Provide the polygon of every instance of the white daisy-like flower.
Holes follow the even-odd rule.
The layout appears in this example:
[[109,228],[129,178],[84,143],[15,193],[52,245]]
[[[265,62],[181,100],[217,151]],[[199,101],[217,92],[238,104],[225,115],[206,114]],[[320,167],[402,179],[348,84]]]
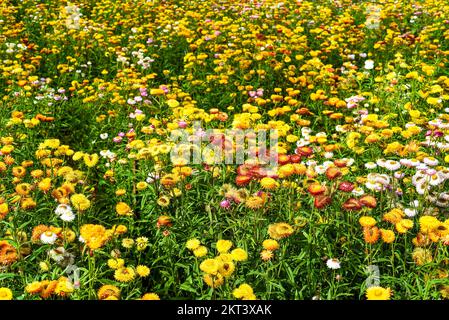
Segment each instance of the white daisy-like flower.
[[425,171],[429,168],[426,164],[422,163],[421,163],[416,166],[416,170]]
[[360,187],[357,187],[352,190],[352,194],[356,196],[362,196],[364,193],[365,195],[365,193],[364,189]]
[[384,159],[378,159],[376,162],[377,165],[381,167],[385,167],[385,164],[386,160]]
[[373,169],[377,167],[377,164],[373,162],[367,162],[369,163],[365,163],[365,168],[368,169]]
[[396,171],[394,174],[394,177],[397,179],[402,179],[405,175],[406,174],[400,171]]
[[408,208],[404,209],[404,212],[407,217],[413,217],[417,214],[417,210],[412,208]]
[[365,69],[370,70],[374,68],[374,61],[369,59],[370,60],[366,60],[364,66]]
[[59,204],[55,210],[55,215],[56,213],[59,217],[60,216],[67,213],[67,212],[72,213],[72,210],[70,206],[66,204]]
[[327,168],[326,166],[322,165],[318,165],[314,167],[314,171],[318,173],[319,174],[324,174],[326,172]]
[[432,157],[425,157],[423,160],[424,163],[430,166],[435,166],[439,164],[438,160]]
[[54,244],[57,239],[57,235],[53,232],[49,231],[45,231],[47,232],[42,233],[40,237],[41,242],[45,244]]
[[329,161],[330,160],[323,162],[323,163],[322,165],[327,168],[332,167],[330,166],[334,166],[334,162],[333,161]]
[[391,171],[395,171],[399,169],[401,166],[400,162],[393,160],[389,160],[385,162],[384,167],[389,170]]
[[433,186],[436,186],[440,184],[444,181],[439,174],[436,173],[430,176],[429,184]]
[[369,189],[370,190],[379,190],[377,189],[382,188],[382,185],[378,183],[373,180],[369,180],[365,183],[365,187]]
[[412,166],[410,160],[411,159],[409,159],[403,158],[405,159],[400,159],[399,162],[402,166],[409,167],[411,167]]
[[109,133],[102,133],[101,135],[100,133],[100,138],[103,140],[107,139],[109,135],[107,134]]
[[66,222],[70,222],[74,220],[75,219],[75,215],[72,211],[68,211],[64,213],[60,216],[61,220],[65,221]]
[[339,260],[334,258],[335,259],[328,259],[326,263],[326,264],[328,268],[333,270],[340,269],[341,265],[340,266],[340,262]]
[[325,151],[324,156],[326,159],[330,159],[335,155],[331,152],[326,152]]
[[425,193],[428,189],[427,185],[425,184],[417,184],[415,187],[418,194],[422,195],[425,194]]
[[416,167],[420,164],[422,163],[418,160],[416,159],[411,159],[409,160],[410,166],[415,167]]

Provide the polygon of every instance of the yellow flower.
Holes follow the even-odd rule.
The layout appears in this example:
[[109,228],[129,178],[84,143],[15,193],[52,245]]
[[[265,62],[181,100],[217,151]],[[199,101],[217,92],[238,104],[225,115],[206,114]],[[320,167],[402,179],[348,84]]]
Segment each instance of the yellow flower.
[[376,221],[375,219],[369,216],[362,216],[359,220],[360,225],[363,227],[371,227],[375,226],[377,222]]
[[413,227],[413,221],[409,219],[402,219],[402,220],[395,224],[396,229],[399,233],[403,234],[407,232],[407,231]]
[[186,248],[190,250],[194,250],[198,248],[200,245],[201,244],[199,240],[195,238],[191,239],[186,242]]
[[112,259],[108,259],[107,263],[110,268],[113,269],[118,269],[123,267],[125,262],[124,259],[118,258],[119,259],[114,259],[110,258]]
[[41,283],[38,281],[34,281],[26,286],[25,290],[27,293],[34,294],[39,293],[41,291],[42,287]]
[[267,189],[274,189],[278,187],[279,185],[279,183],[274,179],[269,177],[265,177],[260,180],[260,185],[261,183],[262,188]]
[[122,246],[127,249],[133,248],[132,247],[134,244],[134,240],[130,238],[126,238],[122,240]]
[[138,251],[142,251],[146,249],[147,248],[149,244],[148,242],[148,238],[144,237],[139,237],[136,239],[136,243],[137,249]]
[[206,247],[204,246],[201,246],[197,247],[197,248],[193,250],[193,254],[197,257],[202,257],[206,255],[208,251]]
[[163,207],[165,207],[169,206],[170,202],[170,198],[166,196],[162,196],[158,198],[157,203],[159,205]]
[[113,285],[104,285],[98,290],[97,295],[99,300],[105,300],[109,298],[110,297],[120,298],[120,289],[117,287]]
[[235,269],[235,266],[233,262],[223,262],[220,266],[219,270],[218,270],[221,275],[226,278],[230,276],[231,276]]
[[116,212],[119,216],[123,216],[125,215],[129,216],[133,214],[133,212],[129,205],[124,202],[118,202],[116,206]]
[[390,300],[391,294],[391,289],[389,288],[375,287],[371,287],[366,290],[366,294],[367,300]]
[[147,182],[143,181],[142,182],[138,182],[136,185],[136,189],[139,191],[145,190],[148,186]]
[[223,253],[227,253],[233,245],[231,241],[227,240],[218,240],[216,245],[217,249],[218,252]]
[[279,247],[279,243],[275,240],[271,239],[268,239],[263,241],[262,245],[266,250],[273,251],[277,250]]
[[0,290],[0,300],[11,300],[13,299],[13,295],[11,290],[9,288],[1,287]]
[[86,166],[90,168],[95,166],[98,162],[99,158],[98,154],[90,154],[92,155],[85,154],[83,157],[84,162]]
[[160,297],[155,293],[147,293],[142,296],[141,300],[160,300]]
[[260,254],[260,256],[263,261],[267,261],[272,259],[274,256],[273,252],[269,250],[262,250]]
[[433,260],[431,251],[427,249],[420,248],[418,247],[417,249],[416,247],[412,253],[412,257],[417,266],[421,266],[427,263],[429,263]]
[[162,89],[156,88],[152,88],[154,89],[150,89],[150,95],[164,95],[165,93],[166,92]]
[[200,265],[200,269],[206,273],[208,274],[215,275],[218,273],[218,270],[220,266],[220,263],[215,259],[205,259]]
[[205,274],[204,273],[203,279],[204,281],[209,287],[216,288],[220,286],[224,283],[224,277],[219,273],[215,275]]
[[427,233],[431,232],[438,227],[439,223],[440,223],[438,219],[432,216],[423,216],[419,218],[420,232],[425,233]]
[[80,211],[84,211],[88,209],[90,206],[90,200],[86,199],[88,198],[82,194],[73,194],[70,199],[72,204],[76,209]]
[[142,265],[138,265],[136,268],[136,270],[137,274],[141,277],[147,277],[150,273],[150,269],[146,266]]
[[380,229],[381,235],[382,240],[386,243],[392,243],[395,239],[395,235],[393,231],[384,229]]
[[294,231],[293,227],[286,223],[275,223],[268,226],[268,232],[271,238],[277,240],[290,236]]
[[243,249],[239,248],[237,248],[233,250],[232,249],[231,253],[233,260],[238,261],[246,261],[248,257],[248,256],[247,252]]
[[252,296],[254,294],[253,291],[252,287],[245,283],[243,284],[242,284],[237,288],[233,290],[233,294],[235,298],[240,299]]
[[118,269],[117,269],[114,274],[114,278],[118,281],[123,282],[129,282],[133,280],[134,280],[136,274],[132,267],[123,267]]

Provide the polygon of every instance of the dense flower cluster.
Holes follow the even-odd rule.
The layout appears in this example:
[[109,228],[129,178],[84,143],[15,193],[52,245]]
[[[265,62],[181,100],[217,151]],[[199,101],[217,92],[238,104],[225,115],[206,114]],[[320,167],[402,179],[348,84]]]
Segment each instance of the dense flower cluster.
[[[238,1],[132,0],[17,1],[5,0],[0,5],[0,299],[7,299],[207,299],[362,299],[449,299],[448,253],[449,237],[449,78],[449,6],[441,1],[271,0]],[[276,139],[265,147],[255,144],[263,132],[276,132]],[[360,277],[372,265],[380,267],[375,284]],[[245,139],[239,142],[232,134],[245,132]],[[248,156],[239,163],[233,155],[239,153]],[[260,160],[269,155],[275,165]]]

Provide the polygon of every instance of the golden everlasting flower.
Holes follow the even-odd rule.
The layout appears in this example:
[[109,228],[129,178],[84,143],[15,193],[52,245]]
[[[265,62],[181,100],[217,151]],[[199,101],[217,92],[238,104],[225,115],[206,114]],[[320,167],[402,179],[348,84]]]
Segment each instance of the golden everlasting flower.
[[371,287],[366,290],[366,294],[367,300],[390,300],[391,294],[391,289],[389,288],[375,287]]

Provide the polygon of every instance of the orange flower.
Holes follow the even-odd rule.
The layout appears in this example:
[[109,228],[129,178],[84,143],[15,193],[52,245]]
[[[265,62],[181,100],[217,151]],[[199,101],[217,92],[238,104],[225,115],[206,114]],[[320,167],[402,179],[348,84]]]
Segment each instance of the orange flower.
[[10,244],[6,240],[2,240],[1,242],[0,240],[0,265],[9,265],[13,263],[18,259],[18,255],[16,249]]
[[378,205],[377,204],[376,198],[370,195],[363,195],[359,200],[360,203],[365,206],[369,208],[374,208]]
[[121,216],[124,215],[132,215],[132,210],[129,206],[129,205],[123,202],[118,202],[116,206],[116,210],[117,214]]
[[364,239],[366,243],[372,244],[376,243],[379,239],[380,233],[379,228],[375,227],[367,228],[363,228]]
[[325,173],[328,179],[333,180],[342,176],[342,172],[336,167],[329,167],[326,171]]

